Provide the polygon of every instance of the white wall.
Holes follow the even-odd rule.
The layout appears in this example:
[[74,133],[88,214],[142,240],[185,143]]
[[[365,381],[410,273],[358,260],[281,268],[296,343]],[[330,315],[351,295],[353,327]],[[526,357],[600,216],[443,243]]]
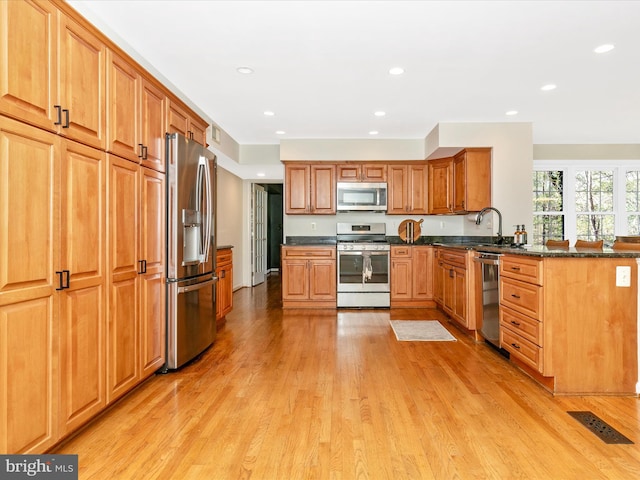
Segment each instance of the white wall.
[[395,140],[381,139],[305,139],[301,140],[282,140],[280,147],[280,160],[342,161],[355,160],[421,160],[425,158],[424,151],[424,141],[420,139]]
[[241,287],[243,283],[243,270],[249,254],[245,252],[244,238],[246,234],[243,229],[241,220],[246,210],[243,200],[243,180],[218,165],[217,172],[217,215],[216,224],[218,245],[232,245],[234,274],[233,285],[234,289]]

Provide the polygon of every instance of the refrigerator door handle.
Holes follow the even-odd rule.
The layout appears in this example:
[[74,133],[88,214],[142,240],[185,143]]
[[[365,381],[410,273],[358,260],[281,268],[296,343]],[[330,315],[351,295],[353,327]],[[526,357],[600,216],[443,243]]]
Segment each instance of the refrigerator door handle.
[[212,277],[211,279],[204,282],[202,282],[186,286],[180,287],[178,287],[178,294],[191,292],[192,291],[198,290],[204,287],[215,283],[218,281],[218,277]]
[[[199,172],[204,171],[204,207],[202,213],[203,230],[204,240],[202,244],[203,248],[200,259],[201,263],[206,263],[210,246],[210,240],[212,227],[211,222],[212,198],[210,172],[208,159],[204,156],[199,156]],[[202,181],[202,177],[200,175],[198,184],[200,185]],[[202,195],[202,190],[200,190],[200,195]]]

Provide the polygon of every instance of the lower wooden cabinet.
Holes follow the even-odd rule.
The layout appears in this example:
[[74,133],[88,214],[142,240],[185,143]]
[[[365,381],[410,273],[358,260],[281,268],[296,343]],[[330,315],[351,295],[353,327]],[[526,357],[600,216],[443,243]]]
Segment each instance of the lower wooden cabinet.
[[282,271],[282,298],[283,308],[298,307],[307,307],[311,308],[324,307],[336,307],[337,299],[336,247],[303,247],[283,246],[281,251]]
[[435,300],[442,310],[465,329],[476,330],[475,283],[475,276],[471,274],[471,251],[465,249],[440,247],[436,250],[434,266],[434,294]]
[[430,246],[393,245],[391,249],[391,307],[427,307],[434,306],[434,285],[432,273],[434,248]]
[[221,248],[217,250],[216,265],[216,275],[218,279],[216,286],[216,323],[218,327],[222,326],[225,322],[226,315],[232,310],[233,302],[233,257],[231,248]]

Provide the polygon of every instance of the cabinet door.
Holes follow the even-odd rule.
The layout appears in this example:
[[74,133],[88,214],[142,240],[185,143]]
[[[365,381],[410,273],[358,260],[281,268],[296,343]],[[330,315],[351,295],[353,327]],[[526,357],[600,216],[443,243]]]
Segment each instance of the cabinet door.
[[142,158],[142,165],[160,172],[165,172],[165,108],[166,97],[163,92],[148,80],[143,77],[141,83],[140,134],[141,132],[141,142],[144,146],[144,150]]
[[285,214],[305,214],[309,213],[310,190],[310,165],[306,164],[287,164],[285,167]]
[[466,196],[467,175],[466,168],[467,163],[466,158],[466,154],[463,152],[455,157],[454,156],[453,165],[453,211],[456,213],[461,213],[465,212],[467,207]]
[[194,140],[200,144],[206,147],[206,135],[207,125],[194,118],[190,118],[189,127],[189,132],[190,138]]
[[409,209],[409,213],[418,214],[427,214],[428,210],[428,198],[427,194],[428,184],[428,169],[426,165],[412,165],[407,167],[407,173],[409,177],[409,188],[407,194]]
[[283,300],[309,300],[309,284],[308,261],[305,259],[282,260],[282,292]]
[[59,63],[60,89],[60,104],[62,108],[68,110],[68,120],[63,113],[62,126],[58,132],[64,135],[96,148],[105,149],[106,100],[105,87],[106,47],[100,40],[66,15],[60,15],[60,40]]
[[457,267],[453,268],[454,276],[454,290],[452,310],[453,310],[453,317],[460,322],[463,326],[467,327],[467,289],[466,270]]
[[445,311],[451,315],[453,312],[455,300],[455,272],[453,268],[449,265],[443,264],[443,281],[442,285],[443,289],[443,307]]
[[2,197],[0,212],[0,327],[0,425],[0,453],[41,453],[56,441],[58,397],[57,343],[54,339],[58,332],[57,318],[59,277],[55,272],[60,268],[59,215],[59,180],[60,162],[59,139],[56,135],[0,116],[0,190]]
[[364,182],[387,182],[387,165],[381,162],[379,163],[371,163],[363,164],[362,167],[361,180]]
[[140,321],[141,335],[140,339],[141,367],[141,376],[144,378],[152,374],[165,363],[165,311],[164,257],[165,245],[165,233],[166,229],[164,216],[165,200],[165,179],[163,174],[140,166],[141,173],[140,206],[140,218],[141,224],[139,261],[145,262],[140,265]]
[[391,300],[408,300],[412,299],[412,257],[407,258],[392,258],[391,263]]
[[412,295],[414,299],[432,300],[434,295],[432,271],[433,272],[433,247],[417,247],[413,246],[413,258],[412,287],[413,285]]
[[55,131],[54,121],[55,109],[58,97],[57,71],[58,67],[57,46],[58,29],[57,10],[54,5],[48,2],[2,1],[0,5],[0,17],[2,24],[0,31],[0,78],[0,112],[44,129]]
[[336,264],[334,260],[309,260],[309,300],[336,300],[337,292],[337,285]]
[[138,125],[139,107],[140,76],[137,70],[128,62],[110,50],[107,61],[109,78],[108,101],[108,133],[107,150],[112,153],[135,162],[139,162],[143,152]]
[[310,199],[311,213],[316,214],[336,214],[335,169],[335,165],[312,165],[310,169]]
[[437,160],[430,161],[428,169],[428,212],[431,214],[442,214],[451,213],[452,209],[452,159]]
[[361,164],[338,164],[336,168],[337,172],[337,182],[357,182],[361,181]]
[[434,287],[434,300],[442,306],[444,302],[444,275],[447,274],[442,261],[436,258],[434,262],[435,263],[433,271],[434,273],[433,281]]
[[407,170],[407,166],[389,165],[388,170],[388,195],[387,214],[406,214],[408,210],[408,194],[409,186]]
[[104,152],[70,141],[64,141],[63,146],[61,209],[61,266],[70,271],[69,288],[60,293],[60,397],[61,401],[60,432],[63,435],[76,429],[101,410],[106,404],[105,378],[106,320],[106,291],[107,285],[106,262],[106,156]]
[[174,102],[169,101],[167,109],[167,129],[168,133],[179,133],[188,138],[189,118],[188,113],[180,106]]
[[109,155],[109,257],[110,276],[109,283],[108,354],[108,390],[107,397],[109,404],[137,384],[140,378],[139,357],[138,269],[139,181],[139,167],[134,163]]

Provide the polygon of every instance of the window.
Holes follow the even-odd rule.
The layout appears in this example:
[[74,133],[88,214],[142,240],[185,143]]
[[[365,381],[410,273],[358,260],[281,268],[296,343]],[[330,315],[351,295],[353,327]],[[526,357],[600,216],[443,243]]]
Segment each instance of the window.
[[533,186],[533,199],[534,221],[532,236],[532,244],[542,245],[549,239],[569,239],[573,244],[576,239],[593,240],[603,239],[606,246],[611,245],[618,235],[640,235],[640,161],[586,161],[582,162],[536,161],[534,165]]

